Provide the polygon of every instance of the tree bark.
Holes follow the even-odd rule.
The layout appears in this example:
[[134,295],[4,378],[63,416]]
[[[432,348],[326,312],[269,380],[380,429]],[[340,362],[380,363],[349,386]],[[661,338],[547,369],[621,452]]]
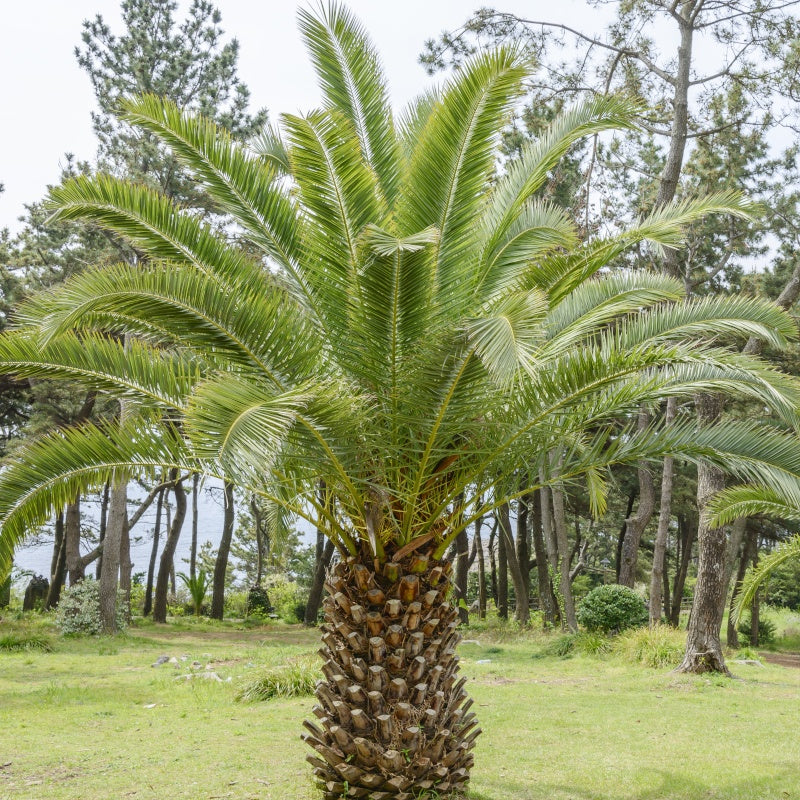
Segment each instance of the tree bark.
[[315,570],[311,588],[306,606],[304,618],[304,624],[308,626],[316,626],[318,614],[321,607],[326,573],[329,567],[335,548],[334,544],[330,539],[326,540],[322,531],[318,529],[318,536],[323,540],[323,545],[318,551],[318,556],[315,563]]
[[108,483],[106,483],[103,490],[101,502],[99,532],[99,544],[101,547],[101,551],[97,560],[96,571],[96,579],[99,580],[102,572],[102,546],[104,542],[107,528],[110,488]]
[[117,629],[116,610],[121,545],[127,516],[127,482],[124,477],[118,476],[112,482],[109,501],[109,518],[103,548],[103,568],[101,574],[99,590],[100,596],[100,613],[103,630],[107,633],[115,633]]
[[126,616],[130,619],[130,603],[131,593],[132,571],[133,566],[131,558],[130,537],[130,529],[127,511],[127,486],[126,493],[125,504],[126,512],[123,519],[123,526],[120,547],[120,557],[119,570],[120,576],[119,587],[122,592],[126,610]]
[[754,529],[747,531],[739,560],[739,564],[733,590],[730,601],[726,635],[726,642],[729,648],[739,649],[739,640],[737,627],[733,620],[733,613],[748,566],[753,557],[757,544],[757,533]]
[[[654,550],[650,586],[649,611],[649,623],[651,627],[660,623],[662,618],[662,606],[666,608],[668,604],[668,580],[665,580],[666,570],[666,551],[671,515],[674,468],[674,459],[668,455],[663,461],[659,515],[656,535],[654,543]],[[677,409],[677,400],[674,396],[667,399],[664,422],[666,426],[672,425]]]
[[[198,539],[198,495],[199,473],[194,473],[192,477],[192,512],[191,535],[190,564],[190,577],[193,581],[196,577],[196,567]],[[227,514],[227,504],[225,510]],[[226,504],[227,502],[227,493],[226,495]]]
[[673,586],[671,611],[668,622],[674,627],[680,627],[680,615],[684,589],[695,537],[696,527],[694,520],[688,520],[685,515],[679,515],[679,533],[680,557],[676,559],[677,563]]
[[53,608],[58,604],[66,573],[66,538],[64,534],[64,515],[62,511],[56,518],[55,525],[55,533],[54,556],[51,566],[51,575],[50,584],[44,606],[46,610]]
[[543,614],[545,626],[555,626],[557,622],[557,611],[558,605],[554,593],[550,573],[548,567],[548,554],[543,533],[544,516],[549,517],[549,511],[546,507],[546,490],[542,489],[535,493],[536,500],[534,507],[537,513],[532,513],[532,521],[531,530],[537,574],[537,584],[539,603],[539,607]]
[[[720,631],[726,597],[724,581],[727,538],[724,528],[712,528],[709,523],[708,505],[712,497],[725,488],[725,476],[723,471],[708,464],[699,464],[698,469],[698,481],[697,498],[699,515],[698,534],[698,574],[688,631],[686,652],[678,672],[702,673],[712,671],[730,675],[725,665],[720,636]],[[722,399],[718,396],[704,394],[696,397],[697,418],[701,425],[712,425],[718,418],[722,408]]]
[[156,517],[153,532],[153,539],[148,569],[143,613],[146,617],[151,613],[152,607],[153,583],[160,536],[162,510],[164,502],[164,496],[167,489],[162,487],[158,495],[156,510]]
[[[530,623],[529,593],[527,575],[527,560],[524,566],[519,562],[515,545],[511,532],[508,503],[501,507],[500,537],[505,540],[506,546],[505,550],[507,563],[511,575],[516,597],[515,610],[515,620],[525,627]],[[525,537],[526,533],[520,527],[517,534]],[[527,520],[526,513],[523,520]]]
[[465,528],[457,535],[455,540],[456,556],[454,576],[454,586],[456,601],[458,605],[458,616],[461,624],[469,624],[469,612],[466,606],[469,558],[469,542],[467,532]]
[[504,503],[497,511],[498,527],[497,585],[498,589],[498,614],[501,619],[508,619],[508,560],[507,547],[510,525],[508,504]]
[[498,527],[497,517],[495,516],[493,527],[488,538],[488,549],[490,561],[490,573],[492,597],[496,608],[499,608],[499,596],[498,589],[497,570],[495,554],[495,543]]
[[80,496],[75,501],[67,505],[65,511],[64,534],[66,545],[66,566],[70,586],[74,585],[85,577],[84,570],[81,565],[80,552],[81,519],[80,506]]
[[234,510],[234,487],[232,483],[225,481],[224,490],[224,499],[225,503],[223,529],[214,570],[211,615],[213,619],[223,619],[224,609],[225,581],[227,570],[229,553],[233,534],[235,517]]
[[485,562],[481,533],[483,518],[481,517],[474,522],[474,545],[476,549],[478,564],[478,607],[479,619],[486,619],[487,600],[486,585]]
[[171,575],[174,570],[173,559],[187,510],[187,501],[182,482],[177,480],[178,472],[172,469],[170,479],[176,481],[173,490],[175,498],[175,513],[166,540],[159,565],[153,607],[153,618],[155,622],[166,623],[168,593]]
[[571,632],[577,632],[578,627],[574,600],[571,587],[568,538],[563,489],[554,487],[551,492],[553,507],[553,525],[557,547],[559,580],[559,590],[563,600],[564,621]]

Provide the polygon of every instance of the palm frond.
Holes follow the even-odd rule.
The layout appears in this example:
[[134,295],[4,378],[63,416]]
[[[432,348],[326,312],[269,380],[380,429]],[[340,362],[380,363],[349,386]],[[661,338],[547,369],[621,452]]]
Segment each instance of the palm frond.
[[308,10],[301,8],[298,13],[300,29],[310,53],[323,93],[325,107],[339,112],[350,121],[356,134],[364,161],[375,171],[386,204],[391,206],[396,196],[399,180],[399,145],[395,131],[389,95],[378,56],[363,27],[347,9],[337,4],[332,4],[322,9],[318,18]]

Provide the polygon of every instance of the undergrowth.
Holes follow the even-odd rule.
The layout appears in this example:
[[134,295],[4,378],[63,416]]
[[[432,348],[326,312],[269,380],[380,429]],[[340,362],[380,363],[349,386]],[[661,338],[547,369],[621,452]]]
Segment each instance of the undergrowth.
[[288,663],[267,668],[261,674],[245,683],[237,692],[236,699],[243,702],[264,701],[279,697],[293,697],[306,696],[313,693],[316,682],[321,679],[318,656],[304,655],[291,659]]

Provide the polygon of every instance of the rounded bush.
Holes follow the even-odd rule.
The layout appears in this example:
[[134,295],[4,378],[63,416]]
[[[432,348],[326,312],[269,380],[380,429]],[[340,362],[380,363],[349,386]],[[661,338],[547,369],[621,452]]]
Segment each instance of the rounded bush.
[[578,621],[590,631],[617,632],[644,624],[648,618],[648,611],[643,599],[630,588],[615,584],[596,587],[585,597],[578,612]]
[[[102,627],[100,615],[100,606],[99,585],[97,581],[87,578],[65,589],[62,593],[56,612],[55,623],[63,635],[80,634],[96,635],[102,633]],[[116,607],[116,621],[118,630],[123,630],[126,626],[126,618],[125,597],[123,592],[119,590]]]

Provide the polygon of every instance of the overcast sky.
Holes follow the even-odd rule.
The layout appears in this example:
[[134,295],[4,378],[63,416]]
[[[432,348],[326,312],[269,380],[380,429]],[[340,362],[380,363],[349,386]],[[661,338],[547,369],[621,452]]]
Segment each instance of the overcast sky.
[[[0,197],[0,228],[18,229],[24,203],[42,198],[47,184],[57,180],[64,153],[70,152],[80,159],[93,160],[96,149],[89,115],[94,102],[88,78],[78,67],[73,52],[80,39],[82,21],[100,12],[116,34],[120,32],[119,0],[0,0],[3,17],[0,50],[0,82],[3,116],[0,128],[0,182],[6,186]],[[227,36],[240,40],[240,74],[251,90],[254,108],[266,106],[274,120],[281,112],[307,111],[319,103],[315,81],[297,31],[295,16],[300,3],[275,0],[216,0]],[[442,31],[460,26],[475,8],[489,4],[489,0],[352,0],[348,3],[370,32],[380,52],[390,81],[395,104],[399,107],[422,90],[430,80],[416,61],[425,40]],[[493,4],[504,10],[561,22],[576,22],[591,30],[592,11],[583,0],[502,0]]]

